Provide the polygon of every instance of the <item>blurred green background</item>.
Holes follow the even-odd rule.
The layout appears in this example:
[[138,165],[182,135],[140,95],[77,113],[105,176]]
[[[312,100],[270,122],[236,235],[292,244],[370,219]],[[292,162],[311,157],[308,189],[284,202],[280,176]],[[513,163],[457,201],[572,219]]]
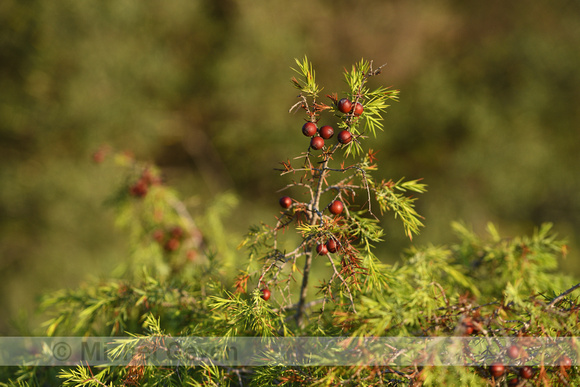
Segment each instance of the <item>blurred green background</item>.
[[[78,1],[2,0],[0,8],[0,334],[13,334],[32,320],[37,296],[54,289],[75,286],[90,276],[106,276],[128,252],[125,236],[113,227],[114,214],[102,204],[119,184],[118,170],[94,165],[90,155],[103,144],[133,152],[139,158],[161,165],[169,183],[201,208],[222,192],[235,192],[241,203],[229,214],[227,226],[232,239],[239,239],[250,224],[272,221],[278,210],[278,190],[289,181],[273,171],[278,162],[297,155],[307,147],[300,130],[304,117],[287,113],[297,94],[289,81],[295,58],[310,57],[326,93],[344,91],[342,69],[363,58],[389,64],[374,85],[390,85],[401,90],[401,99],[386,114],[385,130],[374,143],[384,178],[424,178],[430,190],[418,200],[418,211],[425,216],[425,229],[413,243],[446,243],[454,240],[449,223],[461,219],[480,232],[493,220],[505,236],[527,233],[544,221],[554,222],[556,231],[570,241],[571,252],[562,269],[579,275],[580,193],[580,2],[559,0],[550,2],[498,1],[333,1],[257,2],[246,0],[197,0],[149,1],[105,0]],[[400,223],[387,213],[383,221],[387,235],[377,254],[388,262],[396,259],[407,244]]]

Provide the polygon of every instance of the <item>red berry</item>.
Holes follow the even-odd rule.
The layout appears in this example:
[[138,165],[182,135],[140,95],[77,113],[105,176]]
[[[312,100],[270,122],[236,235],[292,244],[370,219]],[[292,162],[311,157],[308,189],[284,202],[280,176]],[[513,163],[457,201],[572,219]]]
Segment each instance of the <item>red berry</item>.
[[503,375],[505,371],[505,366],[499,363],[496,363],[491,366],[490,371],[493,377],[497,378]]
[[287,196],[284,196],[280,198],[279,202],[282,207],[286,209],[290,207],[292,204],[292,200],[291,198]]
[[561,357],[560,358],[558,363],[560,367],[564,368],[566,370],[570,369],[572,365],[572,360],[568,356],[564,355]]
[[312,138],[310,145],[314,150],[319,150],[323,148],[324,144],[324,140],[322,137],[316,136]]
[[330,212],[335,215],[339,215],[343,210],[344,206],[342,202],[339,200],[335,200],[330,204],[329,209]]
[[357,102],[354,108],[354,114],[355,116],[359,116],[363,113],[364,109],[364,108],[361,104]]
[[164,231],[160,229],[158,229],[153,232],[153,238],[159,243],[160,243],[164,240],[165,236]]
[[507,350],[507,356],[513,359],[517,359],[519,357],[520,353],[520,348],[516,345],[511,345]]
[[331,126],[327,125],[326,125],[320,128],[320,136],[324,139],[329,139],[333,136],[334,132],[334,130]]
[[137,197],[143,197],[147,194],[148,188],[148,187],[147,183],[143,180],[138,180],[134,185],[130,187],[130,191],[129,189],[131,195]]
[[104,151],[103,150],[99,150],[95,152],[92,157],[94,162],[98,164],[98,163],[102,163],[104,160],[106,155]]
[[182,238],[184,233],[182,228],[179,226],[174,226],[171,230],[171,235],[175,238],[180,239]]
[[328,250],[325,244],[319,244],[316,249],[318,254],[321,255],[326,255],[328,252]]
[[525,366],[521,368],[520,372],[520,376],[525,379],[530,379],[532,378],[534,373],[532,367],[528,366]]
[[195,261],[195,260],[197,256],[197,252],[194,250],[189,250],[186,255],[188,260],[191,262]]
[[508,385],[511,386],[517,386],[519,384],[519,380],[516,376],[516,378],[511,379],[508,381]]
[[315,123],[311,122],[308,122],[304,124],[302,128],[302,131],[305,136],[310,137],[316,134],[317,130],[317,127]]
[[349,113],[352,107],[352,103],[349,99],[345,98],[342,98],[339,102],[338,100],[337,106],[339,110],[340,111],[345,114]]
[[261,298],[266,301],[270,299],[271,295],[271,291],[269,289],[265,288],[261,290],[262,293]]
[[334,239],[329,239],[326,243],[326,247],[329,253],[335,253],[338,249],[338,242]]
[[461,327],[463,330],[465,335],[467,335],[467,336],[472,334],[474,330],[473,321],[472,323],[472,318],[468,316],[469,317],[465,317],[461,323]]
[[174,251],[178,249],[180,245],[180,243],[179,239],[175,238],[171,238],[165,243],[164,248],[166,251],[170,252]]
[[338,141],[343,144],[347,144],[352,140],[352,136],[350,132],[346,130],[342,130],[338,135]]

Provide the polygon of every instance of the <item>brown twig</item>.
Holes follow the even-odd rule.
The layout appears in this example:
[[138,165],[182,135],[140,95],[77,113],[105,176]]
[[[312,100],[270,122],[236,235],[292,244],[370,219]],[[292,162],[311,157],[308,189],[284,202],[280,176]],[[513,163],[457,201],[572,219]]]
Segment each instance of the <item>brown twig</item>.
[[353,297],[350,288],[343,277],[342,276],[338,271],[331,256],[328,257],[334,272],[334,274],[329,282],[329,287],[336,276],[340,279],[342,283],[345,287],[349,297],[351,304],[354,313],[356,313],[356,308],[355,306]]
[[557,303],[564,298],[564,297],[580,287],[580,283],[576,284],[576,285],[565,291],[551,301],[548,305],[549,308],[551,308]]
[[[326,168],[333,153],[337,150],[340,145],[336,144],[328,153],[322,164],[318,178],[317,186],[315,191],[315,195],[312,199],[311,205],[309,207],[310,212],[311,210],[310,225],[315,225],[318,221],[318,211],[320,202],[320,198],[323,192],[322,185],[325,179]],[[305,309],[305,301],[307,296],[309,276],[314,255],[315,249],[313,246],[310,251],[307,252],[303,271],[303,280],[301,285],[299,301],[295,317],[296,323],[301,326]]]

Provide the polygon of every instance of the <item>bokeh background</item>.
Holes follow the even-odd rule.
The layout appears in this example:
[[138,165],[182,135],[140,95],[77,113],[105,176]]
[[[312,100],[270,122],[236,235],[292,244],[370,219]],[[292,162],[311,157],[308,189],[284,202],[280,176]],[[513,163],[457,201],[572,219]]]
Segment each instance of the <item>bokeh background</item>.
[[[428,1],[301,1],[197,0],[149,1],[109,0],[4,0],[0,2],[0,313],[0,335],[23,331],[33,320],[38,296],[57,288],[74,287],[91,276],[106,277],[127,252],[126,237],[114,227],[114,214],[103,204],[119,183],[119,171],[94,165],[90,156],[104,143],[160,165],[169,184],[198,209],[224,193],[234,193],[239,200],[226,222],[231,240],[238,241],[251,223],[270,222],[279,209],[277,190],[288,182],[273,170],[278,162],[305,150],[301,115],[287,113],[297,94],[289,81],[295,58],[310,57],[326,93],[344,91],[342,69],[363,58],[388,65],[375,82],[402,90],[399,101],[386,114],[385,130],[374,143],[384,178],[424,178],[430,189],[417,202],[419,212],[425,216],[425,228],[414,244],[454,242],[449,223],[460,219],[482,233],[488,220],[494,222],[505,236],[528,233],[543,222],[553,222],[558,233],[569,240],[570,253],[561,270],[580,274],[580,176],[580,1],[557,0],[549,2],[432,0]],[[377,252],[385,261],[395,261],[408,243],[399,222],[385,215],[386,239]]]

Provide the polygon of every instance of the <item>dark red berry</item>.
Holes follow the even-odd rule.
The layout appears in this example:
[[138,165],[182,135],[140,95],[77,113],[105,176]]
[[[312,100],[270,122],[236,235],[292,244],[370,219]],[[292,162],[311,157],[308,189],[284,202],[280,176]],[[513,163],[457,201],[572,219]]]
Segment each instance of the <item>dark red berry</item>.
[[314,150],[319,150],[323,148],[324,146],[324,140],[322,137],[316,136],[312,138],[310,145]]
[[319,133],[320,131],[320,136],[324,139],[329,139],[333,136],[334,132],[334,130],[331,126],[327,125],[321,127]]
[[520,376],[525,379],[531,379],[533,376],[534,375],[533,368],[529,366],[525,366],[520,369]]
[[508,385],[511,386],[517,386],[519,384],[519,380],[516,376],[516,378],[511,379],[508,381]]
[[338,242],[334,239],[330,239],[326,242],[326,246],[327,250],[331,253],[335,253],[338,249]]
[[171,238],[165,243],[164,248],[166,251],[170,252],[174,251],[178,249],[180,245],[180,243],[179,239],[175,238]]
[[171,230],[170,232],[173,237],[179,239],[180,239],[183,237],[184,233],[183,229],[179,226],[174,226]]
[[561,356],[558,363],[560,367],[564,368],[566,370],[570,369],[572,365],[572,361],[571,358],[565,355]]
[[271,291],[269,289],[265,288],[261,290],[262,293],[261,298],[266,301],[268,301],[270,299],[271,295]]
[[472,334],[474,330],[473,321],[472,323],[472,318],[468,316],[469,317],[465,317],[461,323],[461,328],[463,329],[464,335],[468,335],[467,336]]
[[291,198],[287,196],[284,196],[280,198],[279,202],[282,207],[286,209],[290,208],[290,207],[292,204],[292,200]]
[[342,98],[339,102],[338,100],[337,106],[339,110],[340,111],[345,114],[349,113],[352,107],[352,103],[349,99],[345,98]]
[[197,252],[194,250],[188,250],[186,254],[187,259],[191,262],[195,261],[195,260],[197,256]]
[[364,108],[361,104],[357,102],[354,108],[354,114],[355,116],[359,116],[363,113],[364,109]]
[[352,136],[350,132],[346,130],[342,130],[338,135],[338,141],[343,144],[347,144],[352,140]]
[[511,358],[512,359],[516,359],[519,357],[520,353],[520,348],[516,345],[511,345],[507,350],[507,356]]
[[326,255],[328,252],[328,250],[325,244],[319,244],[316,249],[318,254],[321,255]]
[[94,162],[98,164],[103,162],[106,156],[105,150],[101,149],[92,154],[94,155],[92,157],[92,158]]
[[143,197],[147,194],[148,190],[148,186],[146,182],[143,180],[138,180],[134,185],[130,187],[130,191],[129,189],[131,195],[137,197]]
[[153,232],[153,236],[154,240],[160,243],[164,240],[165,236],[164,230],[158,229]]
[[505,371],[505,369],[504,365],[499,363],[495,363],[490,367],[490,371],[493,377],[497,378],[503,375]]
[[342,213],[344,207],[343,203],[339,200],[335,200],[330,204],[329,209],[330,212],[335,215],[340,215],[338,214]]
[[315,123],[311,122],[308,122],[304,124],[302,128],[302,131],[305,136],[310,137],[316,134],[317,130],[317,127]]

